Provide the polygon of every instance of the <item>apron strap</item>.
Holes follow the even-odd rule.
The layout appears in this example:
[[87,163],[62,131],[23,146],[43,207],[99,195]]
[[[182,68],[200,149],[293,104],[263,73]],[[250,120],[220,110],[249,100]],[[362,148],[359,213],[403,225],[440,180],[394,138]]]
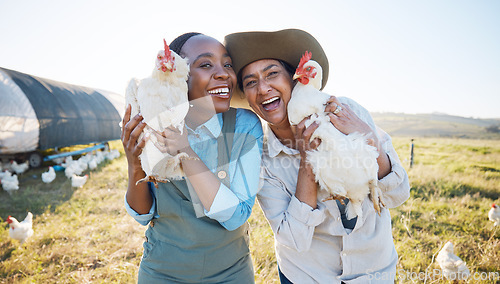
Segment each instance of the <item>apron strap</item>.
[[231,108],[222,114],[223,124],[221,134],[218,138],[218,159],[217,176],[223,184],[229,188],[230,187],[229,166],[230,159],[235,129],[236,117],[236,108]]
[[[223,125],[221,131],[221,133],[217,139],[218,155],[218,165],[216,169],[216,175],[219,179],[222,184],[229,188],[230,187],[229,166],[231,151],[233,143],[233,139],[235,127],[236,117],[236,109],[231,108],[227,111],[222,114]],[[187,186],[191,202],[192,202],[195,213],[198,218],[205,216],[204,212],[204,208],[199,198],[191,187]],[[185,183],[189,182],[187,179]]]

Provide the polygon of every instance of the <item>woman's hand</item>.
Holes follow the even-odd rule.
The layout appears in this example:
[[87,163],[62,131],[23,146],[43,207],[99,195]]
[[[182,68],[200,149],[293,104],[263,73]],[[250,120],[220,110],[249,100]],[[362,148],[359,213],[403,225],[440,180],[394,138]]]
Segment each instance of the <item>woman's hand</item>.
[[315,122],[306,127],[305,122],[310,118],[306,117],[296,126],[291,128],[295,137],[295,147],[300,153],[301,157],[297,182],[295,197],[302,202],[307,204],[313,208],[317,208],[317,186],[312,168],[308,162],[307,164],[306,152],[315,149],[320,145],[321,141],[319,138],[315,138],[311,141],[312,135],[319,125]]
[[302,158],[305,158],[306,154],[306,151],[313,150],[317,148],[320,145],[321,141],[319,138],[316,138],[311,141],[311,137],[316,129],[320,126],[315,122],[310,125],[306,128],[305,124],[309,117],[306,117],[298,124],[291,129],[294,130],[295,140],[295,147],[300,153]]
[[147,140],[145,136],[141,139],[139,139],[140,134],[141,134],[146,126],[146,122],[143,122],[143,117],[139,114],[138,114],[131,118],[131,107],[132,106],[128,105],[125,112],[122,122],[122,126],[121,139],[127,159],[129,167],[141,168],[139,156],[142,152],[143,147],[144,147]]
[[373,132],[369,125],[360,119],[352,110],[348,105],[340,103],[340,102],[335,96],[331,96],[331,98],[327,102],[327,104],[325,108],[325,112],[327,112],[331,122],[339,131],[347,135],[354,132],[359,132],[367,135],[368,141],[372,146],[378,145],[378,140],[376,136]]
[[158,132],[153,129],[150,129],[154,136],[153,140],[154,144],[161,152],[170,154],[170,155],[174,156],[181,152],[186,152],[190,146],[188,141],[187,130],[185,125],[182,132],[176,128],[171,126],[167,128],[162,132]]

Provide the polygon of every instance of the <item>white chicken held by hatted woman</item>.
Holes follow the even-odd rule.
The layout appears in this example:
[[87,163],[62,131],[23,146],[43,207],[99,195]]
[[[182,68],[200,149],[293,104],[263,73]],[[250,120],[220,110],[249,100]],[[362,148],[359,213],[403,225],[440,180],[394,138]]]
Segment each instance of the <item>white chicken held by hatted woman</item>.
[[148,181],[155,182],[165,182],[171,179],[181,179],[184,175],[181,165],[180,159],[188,156],[185,152],[172,156],[162,149],[165,145],[159,142],[153,132],[162,133],[166,128],[174,127],[182,132],[184,128],[184,119],[189,109],[187,78],[189,73],[189,67],[186,59],[182,58],[169,48],[164,39],[164,50],[160,50],[157,55],[156,64],[151,76],[142,80],[132,79],[126,91],[126,105],[131,105],[131,118],[140,112],[147,125],[139,139],[146,135],[148,139],[139,157],[141,161],[142,168],[146,174],[145,178],[136,182]]
[[12,238],[20,241],[20,244],[23,244],[29,237],[33,235],[32,222],[33,214],[29,211],[27,215],[25,218],[22,222],[20,222],[15,218],[11,216],[8,217],[6,221],[9,225],[9,236]]
[[320,64],[313,60],[311,52],[306,52],[301,59],[294,76],[298,81],[293,90],[288,105],[288,117],[291,124],[296,125],[305,118],[309,117],[305,125],[307,127],[315,122],[319,125],[310,139],[320,138],[321,142],[317,149],[307,152],[307,161],[311,166],[321,189],[325,191],[330,195],[324,199],[341,199],[348,198],[349,202],[346,207],[346,213],[348,220],[355,217],[362,218],[362,202],[368,195],[371,199],[375,209],[379,214],[384,205],[378,183],[378,166],[377,162],[378,152],[376,148],[367,143],[367,137],[363,134],[356,132],[346,135],[336,129],[325,111],[325,107],[331,96],[321,91],[322,71]]

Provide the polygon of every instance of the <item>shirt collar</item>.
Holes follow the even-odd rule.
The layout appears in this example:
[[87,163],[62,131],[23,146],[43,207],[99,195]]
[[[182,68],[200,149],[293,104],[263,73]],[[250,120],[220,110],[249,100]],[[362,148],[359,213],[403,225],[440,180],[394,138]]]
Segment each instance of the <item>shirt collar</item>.
[[200,129],[207,129],[214,138],[218,138],[221,133],[222,129],[222,115],[223,114],[219,113],[213,116],[207,121],[204,123],[200,125],[195,129],[194,130],[190,128],[190,127],[186,125],[186,128],[191,132],[197,133],[198,132],[202,130]]
[[280,152],[284,152],[286,154],[291,155],[295,155],[299,154],[299,151],[295,149],[290,148],[282,144],[272,131],[267,123],[265,124],[264,125],[264,129],[265,135],[267,139],[267,143],[268,155],[273,158],[277,156]]

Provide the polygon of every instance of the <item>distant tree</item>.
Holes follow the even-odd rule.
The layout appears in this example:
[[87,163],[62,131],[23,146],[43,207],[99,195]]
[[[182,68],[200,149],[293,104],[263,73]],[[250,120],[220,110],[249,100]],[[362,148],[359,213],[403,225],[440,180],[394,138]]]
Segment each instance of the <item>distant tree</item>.
[[492,133],[500,133],[500,130],[498,125],[492,125],[487,127],[486,126],[486,131]]

